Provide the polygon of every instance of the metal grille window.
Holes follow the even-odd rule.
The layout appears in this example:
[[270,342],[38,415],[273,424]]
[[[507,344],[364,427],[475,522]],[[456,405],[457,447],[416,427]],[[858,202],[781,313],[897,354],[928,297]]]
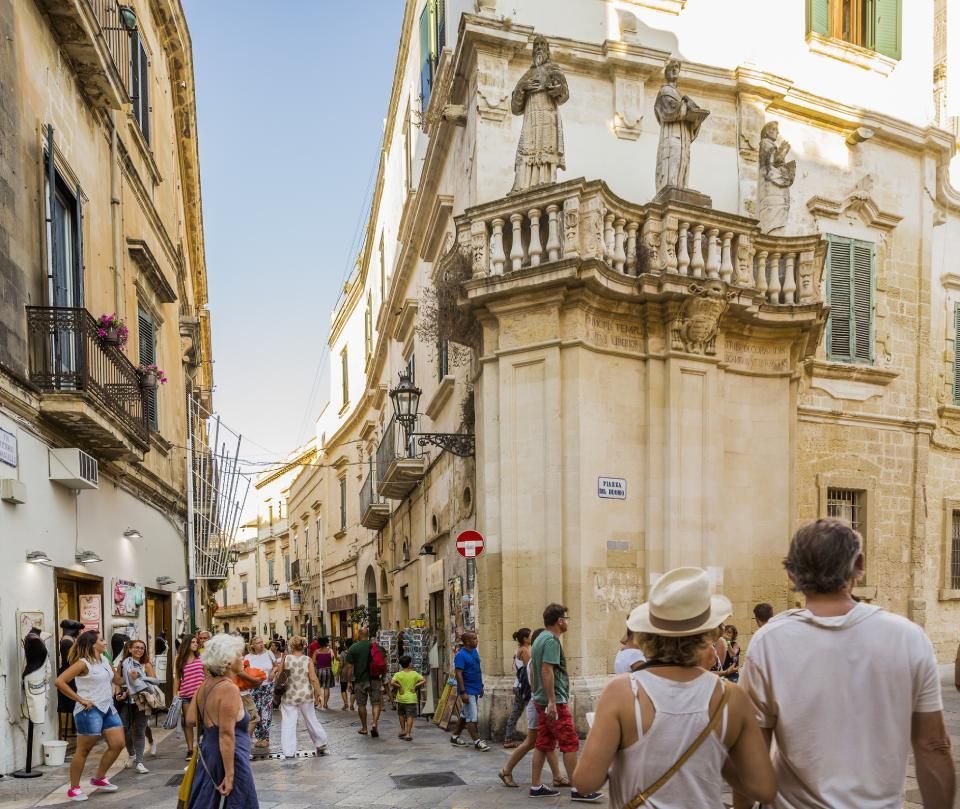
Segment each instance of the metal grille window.
[[950,587],[954,590],[960,590],[960,510],[954,510],[950,513],[952,518],[951,525],[951,564],[950,575],[951,583]]
[[[827,488],[827,516],[847,523],[864,538],[863,557],[866,562],[867,549],[865,545],[865,523],[864,492],[860,490],[841,488]],[[866,574],[861,582],[865,580]]]

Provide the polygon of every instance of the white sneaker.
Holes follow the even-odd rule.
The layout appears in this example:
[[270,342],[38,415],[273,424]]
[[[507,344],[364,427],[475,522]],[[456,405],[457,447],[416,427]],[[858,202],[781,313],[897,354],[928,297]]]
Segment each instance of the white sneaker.
[[151,742],[149,749],[149,754],[153,757],[157,757],[157,746],[156,742]]
[[148,768],[145,767],[143,763],[138,763],[135,769],[138,774],[146,774],[150,772]]
[[123,765],[124,769],[132,769],[136,761],[132,758],[128,757],[125,761]]

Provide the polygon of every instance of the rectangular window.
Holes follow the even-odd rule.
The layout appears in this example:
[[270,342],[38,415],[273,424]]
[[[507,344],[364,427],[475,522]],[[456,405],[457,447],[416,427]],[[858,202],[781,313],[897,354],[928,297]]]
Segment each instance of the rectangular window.
[[951,513],[951,553],[950,588],[953,590],[960,590],[960,510],[954,509]]
[[368,293],[365,315],[365,357],[368,361],[373,352],[373,320],[372,293]]
[[132,31],[130,37],[131,56],[130,77],[130,94],[132,106],[132,113],[137,122],[146,142],[150,144],[150,91],[149,62],[144,44],[137,31]]
[[901,59],[901,27],[902,17],[901,0],[807,0],[806,19],[807,31],[847,42],[876,52],[897,60]]
[[250,602],[248,602],[248,582],[245,580],[241,580],[241,595],[242,603],[246,604]]
[[827,279],[827,294],[830,307],[827,332],[827,351],[829,359],[842,361],[868,363],[873,361],[873,333],[875,270],[874,244],[830,235],[828,239]]
[[320,556],[322,540],[322,536],[321,517],[318,515],[316,518],[317,555],[317,559]]
[[420,56],[421,111],[426,110],[430,100],[440,54],[445,44],[445,0],[427,0],[420,17],[419,29],[420,37]]
[[347,349],[345,346],[341,353],[342,392],[342,405],[346,406],[349,401],[349,386],[348,363],[348,354]]
[[404,119],[403,128],[404,168],[407,192],[411,192],[414,190],[413,173],[413,150],[411,124],[410,110],[408,105]]
[[340,500],[340,530],[343,531],[347,529],[347,486],[346,477],[339,478]]
[[228,604],[228,585],[224,585],[222,592],[222,597],[223,607],[226,607]]
[[275,563],[273,558],[267,560],[267,583],[270,584],[276,581],[275,576]]
[[380,299],[381,303],[385,300],[386,290],[385,250],[384,234],[381,232],[379,243],[379,260],[380,282]]
[[304,527],[304,558],[306,558],[309,553],[309,535],[310,537],[309,525],[307,522]]
[[827,492],[827,517],[840,520],[847,523],[864,538],[863,554],[864,558],[864,570],[866,570],[866,533],[864,501],[865,495],[864,491],[853,489],[828,487]]
[[953,375],[953,394],[954,404],[960,405],[960,302],[954,305],[954,324],[953,322],[954,342]]
[[405,372],[409,378],[410,382],[415,385],[416,381],[416,374],[415,351],[411,350],[409,357],[406,360]]
[[[79,187],[74,193],[55,167],[49,166],[49,155],[46,189],[46,204],[48,223],[47,239],[50,305],[58,307],[80,307],[84,305],[83,279],[82,209]],[[51,192],[51,177],[53,187]]]
[[283,558],[284,564],[284,570],[285,580],[288,584],[291,580],[291,560],[289,554],[285,554]]
[[[141,366],[155,365],[157,361],[157,329],[153,316],[138,306],[139,361]],[[149,426],[152,431],[158,431],[158,412],[157,389],[143,389],[143,400]]]
[[438,380],[442,381],[449,371],[449,345],[448,340],[441,338],[437,342],[438,372]]

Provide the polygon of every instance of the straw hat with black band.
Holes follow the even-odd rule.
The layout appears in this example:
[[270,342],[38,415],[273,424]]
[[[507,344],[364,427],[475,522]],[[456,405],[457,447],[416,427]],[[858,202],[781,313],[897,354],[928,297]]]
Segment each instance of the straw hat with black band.
[[633,610],[627,620],[627,628],[634,632],[670,637],[681,637],[697,635],[718,628],[733,612],[730,600],[722,595],[713,595],[709,574],[704,569],[693,567],[680,567],[665,573],[650,589],[648,601]]

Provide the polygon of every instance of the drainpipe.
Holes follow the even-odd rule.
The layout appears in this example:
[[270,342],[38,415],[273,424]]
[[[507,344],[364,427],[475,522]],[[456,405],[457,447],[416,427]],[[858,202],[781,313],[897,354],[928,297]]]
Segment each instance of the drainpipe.
[[118,114],[116,110],[110,110],[111,127],[110,152],[111,216],[113,251],[114,298],[114,310],[118,316],[125,319],[125,313],[122,302],[121,256],[122,252],[121,239],[121,201],[118,134]]

